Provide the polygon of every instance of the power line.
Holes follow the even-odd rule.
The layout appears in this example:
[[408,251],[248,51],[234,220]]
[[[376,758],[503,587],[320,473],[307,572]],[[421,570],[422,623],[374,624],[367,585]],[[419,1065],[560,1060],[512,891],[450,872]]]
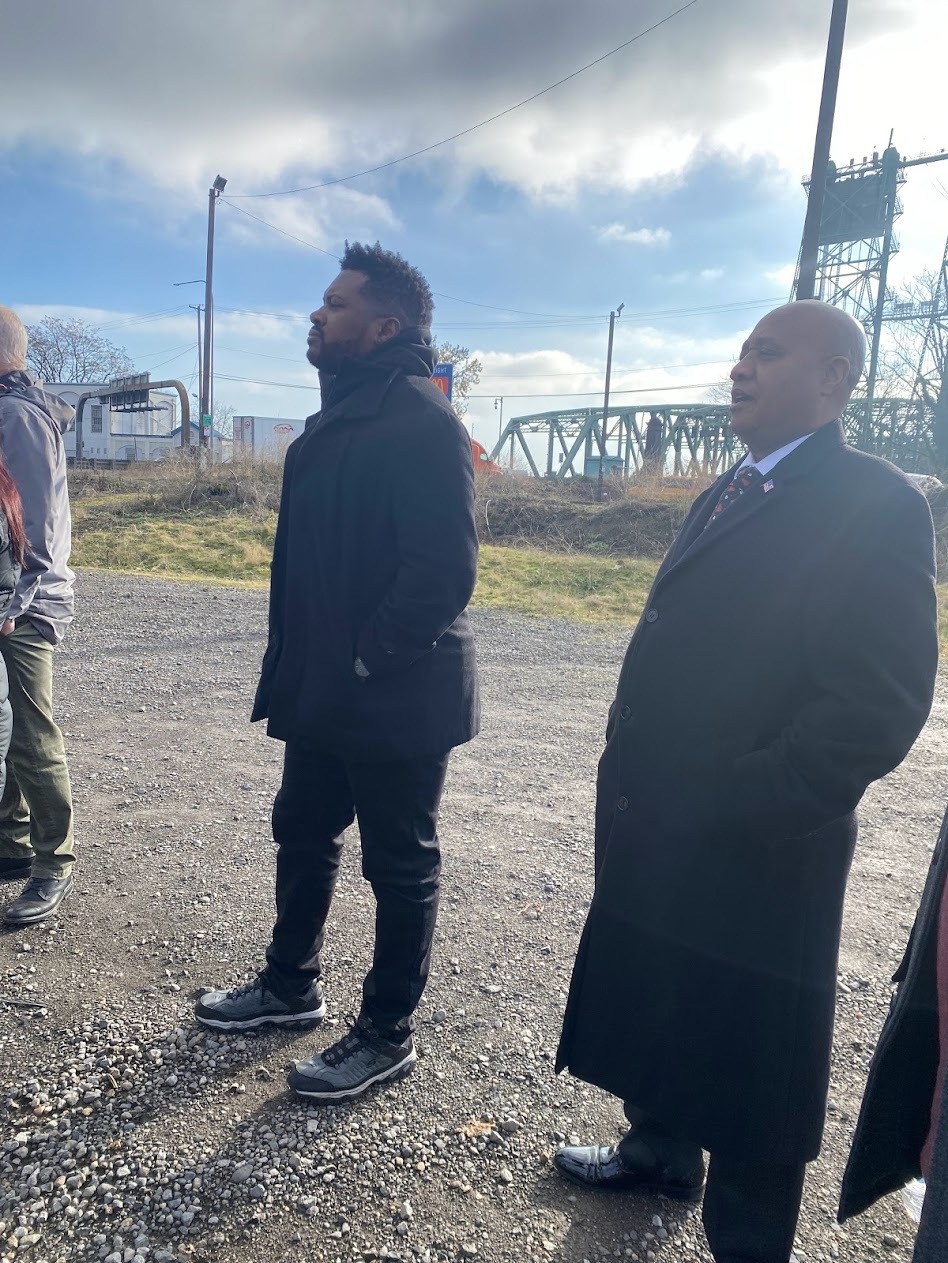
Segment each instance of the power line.
[[516,111],[566,83],[641,40],[698,3],[698,0],[688,0],[688,2],[624,42],[543,89],[483,120],[442,139],[397,158],[359,172],[308,186],[261,193],[232,195],[243,199],[276,197],[313,191],[345,183],[387,169],[428,153],[478,130]]
[[[608,316],[593,316],[566,318],[540,322],[527,322],[515,321],[484,323],[438,323],[438,329],[496,329],[513,328],[522,329],[545,328],[558,328],[584,324],[597,324],[607,322]],[[216,311],[234,314],[252,315],[282,319],[310,322],[309,316],[298,313],[269,312],[249,309],[236,309],[217,305]]]
[[177,353],[169,358],[151,366],[149,372],[153,372],[180,359],[194,349],[190,340],[183,348],[179,349]]
[[338,256],[332,252],[326,250],[312,242],[291,233],[237,205],[228,198],[220,197],[220,201],[240,213],[289,239],[305,246],[331,258],[338,262]]
[[[634,395],[664,393],[677,390],[691,390],[708,388],[717,384],[717,382],[689,382],[658,387],[650,387],[610,391],[612,395]],[[574,398],[587,397],[602,398],[602,388],[597,390],[582,392],[545,392],[512,394],[504,391],[504,399],[521,398],[529,399],[536,398]],[[465,398],[495,398],[498,392],[472,393]]]
[[125,317],[98,325],[93,327],[100,331],[104,331],[146,323],[186,310],[186,306],[182,305],[174,308],[135,316]]
[[[623,312],[623,323],[636,322],[758,309],[783,301],[779,295],[765,298],[744,300],[694,307],[688,307],[635,312]],[[544,322],[501,321],[488,323],[468,323],[438,322],[437,330],[453,328],[466,329],[515,330],[555,328],[607,322],[608,316],[573,317]],[[309,323],[309,316],[301,313],[280,312],[233,308],[217,305],[217,311],[235,314],[250,315]]]
[[[522,373],[486,372],[479,383],[508,380],[521,381],[536,379],[546,380],[559,377],[600,376],[604,368],[595,365],[591,367],[551,372],[538,371]],[[627,375],[644,372],[677,370],[686,368],[712,366],[731,362],[729,356],[718,360],[668,364],[657,364],[621,367],[613,370],[614,375]],[[218,349],[236,355],[260,358],[300,365],[303,356],[279,356],[249,349],[223,345],[218,343]]]
[[[216,372],[215,377],[222,380],[265,386],[311,391],[318,389],[316,383],[308,384],[275,381],[262,379],[256,379]],[[679,390],[705,389],[717,384],[716,382],[690,382],[666,386],[619,390],[611,393],[615,395],[653,394]],[[581,392],[539,392],[515,394],[504,393],[504,398],[578,398],[601,397],[601,390]],[[498,392],[469,394],[466,398],[495,398]]]
[[[334,259],[338,262],[338,256],[308,240],[287,231],[277,225],[238,206],[228,199],[221,197],[220,201],[262,225],[293,241]],[[512,314],[556,319],[562,318],[553,313],[543,313],[507,308],[461,298],[436,291],[433,291],[435,297],[470,306]]]

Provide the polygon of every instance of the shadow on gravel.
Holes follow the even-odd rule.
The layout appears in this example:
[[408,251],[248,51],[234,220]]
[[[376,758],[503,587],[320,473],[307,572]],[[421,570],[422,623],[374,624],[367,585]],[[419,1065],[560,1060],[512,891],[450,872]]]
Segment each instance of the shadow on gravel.
[[531,1201],[538,1209],[566,1215],[568,1227],[556,1250],[557,1263],[575,1263],[598,1256],[621,1256],[626,1249],[634,1250],[637,1257],[649,1257],[677,1243],[686,1253],[674,1252],[675,1263],[704,1263],[705,1255],[695,1248],[694,1239],[703,1240],[699,1207],[663,1198],[632,1193],[597,1193],[565,1181],[552,1168],[547,1175],[537,1179]]

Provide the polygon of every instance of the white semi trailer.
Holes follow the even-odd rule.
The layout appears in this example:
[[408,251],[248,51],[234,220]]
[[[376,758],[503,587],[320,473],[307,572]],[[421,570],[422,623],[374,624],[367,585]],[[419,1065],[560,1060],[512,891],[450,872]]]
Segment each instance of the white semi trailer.
[[234,455],[236,459],[251,457],[266,459],[282,459],[289,444],[304,431],[305,420],[255,416],[234,416],[233,421],[234,445]]

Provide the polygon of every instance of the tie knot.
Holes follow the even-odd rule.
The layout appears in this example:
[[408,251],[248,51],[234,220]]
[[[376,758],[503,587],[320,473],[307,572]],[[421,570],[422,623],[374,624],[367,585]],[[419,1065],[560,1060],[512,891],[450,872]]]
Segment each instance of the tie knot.
[[746,490],[762,479],[762,475],[756,466],[745,466],[739,472],[735,481],[739,484],[742,490]]

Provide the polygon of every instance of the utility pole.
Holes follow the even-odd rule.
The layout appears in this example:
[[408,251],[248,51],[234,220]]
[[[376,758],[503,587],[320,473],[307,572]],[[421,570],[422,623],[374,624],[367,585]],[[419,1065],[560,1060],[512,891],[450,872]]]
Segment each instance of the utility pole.
[[205,279],[203,371],[201,377],[201,414],[199,432],[199,442],[202,447],[209,447],[213,456],[213,422],[212,418],[213,396],[213,264],[215,219],[216,203],[227,183],[225,178],[218,175],[209,190],[206,271]]
[[602,501],[604,497],[604,470],[606,451],[606,442],[611,376],[615,322],[624,307],[624,303],[620,303],[617,309],[610,313],[606,368],[605,374],[603,415],[599,438],[599,447],[600,455],[598,479],[598,501]]
[[495,411],[499,410],[498,439],[498,445],[499,445],[502,437],[503,427],[504,396],[494,398],[494,405]]
[[[201,374],[202,350],[201,317],[202,307],[189,304],[189,307],[197,312],[198,326],[197,346],[198,350],[198,358],[197,365],[199,389],[202,378]],[[186,428],[182,418],[181,444],[183,448],[191,448],[191,436],[190,423]],[[172,282],[173,287],[180,287],[195,284],[205,284],[204,278],[200,278],[186,282]]]
[[833,0],[821,98],[805,222],[801,247],[800,267],[796,291],[797,300],[814,298],[820,234],[841,61],[849,0]]
[[[204,310],[203,306],[199,304],[197,305],[189,304],[190,308],[196,312],[197,318],[197,362],[198,382],[203,384],[202,366],[203,362],[202,347],[202,314]],[[182,428],[182,444],[190,448],[191,442],[190,425],[186,434]]]

